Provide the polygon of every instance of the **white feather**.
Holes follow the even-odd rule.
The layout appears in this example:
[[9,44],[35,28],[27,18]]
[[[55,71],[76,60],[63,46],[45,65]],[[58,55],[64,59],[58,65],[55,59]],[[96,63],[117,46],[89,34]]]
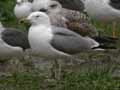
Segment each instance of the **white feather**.
[[109,4],[109,0],[83,0],[85,6],[85,10],[88,14],[90,16],[98,20],[107,21],[119,20],[120,18],[120,10],[115,9],[110,6]]

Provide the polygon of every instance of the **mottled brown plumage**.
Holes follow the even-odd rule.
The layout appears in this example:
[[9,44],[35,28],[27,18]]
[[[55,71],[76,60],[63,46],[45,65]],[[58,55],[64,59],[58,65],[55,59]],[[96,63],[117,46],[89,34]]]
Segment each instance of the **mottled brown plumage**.
[[67,22],[66,25],[67,23],[67,28],[77,33],[78,33],[83,36],[88,36],[93,37],[98,35],[96,31],[95,27],[92,26],[92,25],[85,23],[81,23],[73,21],[74,22]]
[[53,9],[48,10],[48,14],[50,18],[52,25],[56,25],[55,26],[67,28],[77,33],[78,33],[83,36],[97,36],[98,33],[97,32],[94,26],[92,26],[89,22],[89,17],[88,17],[84,14],[80,12],[74,10],[70,10],[68,9],[62,8],[62,6],[57,2],[58,7],[56,9],[54,8],[57,12],[56,14],[55,11],[51,10]]

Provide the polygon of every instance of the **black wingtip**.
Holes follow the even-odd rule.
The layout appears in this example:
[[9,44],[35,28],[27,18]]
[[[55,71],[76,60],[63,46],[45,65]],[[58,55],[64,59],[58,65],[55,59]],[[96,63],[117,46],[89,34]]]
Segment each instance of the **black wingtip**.
[[120,10],[120,0],[110,0],[109,5],[113,8],[119,10]]
[[113,45],[99,45],[98,47],[94,47],[91,49],[117,49],[117,47]]
[[96,37],[92,37],[93,39],[100,43],[111,43],[116,44],[119,39],[118,38],[114,38],[109,36],[100,36]]

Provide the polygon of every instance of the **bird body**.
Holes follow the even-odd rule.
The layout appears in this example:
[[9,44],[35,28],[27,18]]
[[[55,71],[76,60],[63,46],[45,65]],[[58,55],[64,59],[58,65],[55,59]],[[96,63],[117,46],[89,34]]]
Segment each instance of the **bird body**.
[[22,58],[21,57],[23,58],[24,53],[24,49],[25,50],[30,48],[29,43],[27,38],[27,34],[26,34],[22,32],[17,29],[13,28],[9,28],[3,27],[4,28],[0,28],[0,59],[8,59],[14,57]]
[[112,37],[115,38],[116,38],[115,28],[116,30],[115,26],[116,28],[116,22],[119,22],[120,16],[120,0],[82,0],[82,1],[84,4],[85,11],[86,11],[88,15],[97,20],[104,22],[112,22]]
[[118,21],[119,18],[120,20],[120,10],[118,9],[116,9],[110,5],[111,1],[112,0],[84,0],[83,3],[84,3],[85,11],[86,11],[88,15],[98,20],[104,21],[108,21],[106,22],[111,21]]
[[0,59],[4,60],[2,59],[8,59],[14,57],[19,57],[23,56],[23,50],[21,48],[17,47],[12,47],[5,43],[4,42],[4,41],[0,39]]
[[65,28],[52,26],[51,25],[49,18],[45,13],[39,12],[35,12],[31,14],[30,13],[30,17],[29,15],[27,19],[30,23],[32,23],[31,27],[30,28],[28,36],[30,44],[32,50],[37,53],[41,56],[41,55],[46,56],[52,56],[65,55],[65,56],[67,55],[76,54],[82,51],[83,50],[88,50],[93,48],[94,47],[100,46],[99,45],[99,43],[98,43],[94,40],[91,38],[87,37],[83,37],[76,33]]
[[37,55],[38,53],[40,56],[44,56],[45,55],[50,57],[51,56],[57,55],[55,54],[57,53],[53,50],[51,49],[53,49],[49,43],[52,38],[53,37],[51,33],[51,29],[40,25],[39,26],[33,27],[30,28],[28,38],[29,36],[29,41],[33,52]]
[[[32,52],[30,53],[33,55],[35,55],[46,58],[50,58],[54,59],[55,69],[54,67],[55,70],[58,66],[58,73],[57,70],[54,71],[55,77],[59,79],[61,75],[61,63],[58,63],[58,61],[60,58],[67,57],[71,57],[71,56],[79,53],[83,51],[84,50],[90,50],[95,48],[97,50],[104,50],[102,49],[96,48],[100,46],[100,44],[93,39],[89,37],[84,37],[79,34],[76,33],[66,28],[60,27],[58,27],[51,25],[50,19],[48,15],[42,12],[34,12],[30,14],[26,19],[31,25],[31,26],[28,33],[28,38],[31,48]],[[57,63],[57,66],[56,65]]]

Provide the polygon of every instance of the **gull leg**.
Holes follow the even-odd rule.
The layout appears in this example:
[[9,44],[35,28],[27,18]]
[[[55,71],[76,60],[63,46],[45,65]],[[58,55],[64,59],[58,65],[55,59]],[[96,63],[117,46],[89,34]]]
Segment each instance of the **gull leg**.
[[58,59],[54,59],[54,60],[52,64],[51,73],[51,77],[57,80],[60,80],[61,72],[61,62],[58,62]]
[[51,73],[51,78],[52,78],[56,79],[57,73],[57,60],[55,58],[52,62]]
[[62,62],[59,58],[58,67],[58,71],[57,80],[60,80],[62,69]]
[[116,22],[112,22],[112,37],[115,38],[116,38]]
[[55,73],[54,71],[55,75],[54,74],[55,77],[53,78],[57,79],[58,73],[57,71],[59,70],[57,70],[59,66],[56,58],[54,61],[54,67],[55,65],[54,69]]

